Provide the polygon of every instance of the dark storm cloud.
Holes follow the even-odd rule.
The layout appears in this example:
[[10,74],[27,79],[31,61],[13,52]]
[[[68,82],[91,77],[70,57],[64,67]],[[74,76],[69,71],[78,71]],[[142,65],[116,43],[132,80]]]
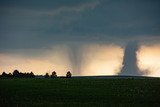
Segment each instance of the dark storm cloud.
[[[82,51],[81,48],[86,46],[89,44],[96,44],[100,45],[117,44],[126,47],[125,51],[124,62],[124,66],[122,70],[122,74],[138,75],[138,70],[136,63],[136,52],[138,48],[137,44],[131,43],[128,41],[137,41],[145,43],[154,43],[160,40],[160,0],[0,0],[0,53],[6,53],[20,55],[27,58],[43,57],[47,54],[51,54],[57,51],[62,50],[62,56],[68,56],[71,63],[72,68],[75,74],[80,74],[81,68],[83,61]],[[59,46],[63,45],[57,49],[51,48],[61,45]],[[127,68],[131,66],[131,69]]]
[[154,37],[158,37],[160,33],[160,0],[120,0],[122,1],[116,0],[59,0],[32,0],[28,1],[24,0],[1,0],[0,3],[0,50],[7,49],[13,49],[36,48],[49,47],[55,44],[58,44],[72,42],[82,42],[86,43],[95,42],[108,42],[108,41],[112,43],[117,41],[124,42],[129,39],[138,39],[144,37],[150,38]]
[[160,2],[158,1],[146,1],[138,0],[140,1],[134,0],[130,1],[130,0],[117,1],[113,0],[114,1],[110,1],[104,2],[94,10],[88,13],[85,13],[84,17],[79,23],[75,23],[74,30],[72,30],[76,33],[77,32],[84,31],[80,33],[83,34],[92,34],[96,33],[100,34],[113,35],[119,37],[126,37],[140,35],[157,35],[159,34],[160,20],[159,21],[160,14],[159,16],[160,8]]

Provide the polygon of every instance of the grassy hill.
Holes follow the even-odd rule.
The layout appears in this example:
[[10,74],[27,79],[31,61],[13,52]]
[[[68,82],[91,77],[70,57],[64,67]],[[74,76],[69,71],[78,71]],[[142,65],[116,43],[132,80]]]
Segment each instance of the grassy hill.
[[18,107],[37,107],[42,106],[40,107],[49,106],[53,107],[58,106],[65,106],[82,107],[86,106],[87,107],[94,107],[99,106],[101,107],[112,106],[159,106],[160,104],[160,79],[158,78],[150,78],[132,77],[126,78],[128,77],[118,78],[115,77],[111,78],[88,78],[90,77],[84,78],[79,77],[75,78],[54,78],[56,79],[48,78],[25,78],[9,79],[1,78],[0,81],[0,107],[9,107],[13,106]]

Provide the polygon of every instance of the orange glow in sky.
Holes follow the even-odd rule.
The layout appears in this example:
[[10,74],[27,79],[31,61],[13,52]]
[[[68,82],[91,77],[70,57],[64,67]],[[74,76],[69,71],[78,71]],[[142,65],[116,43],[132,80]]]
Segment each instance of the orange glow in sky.
[[153,45],[147,46],[148,45],[144,46],[141,46],[138,52],[137,53],[138,58],[139,62],[138,60],[138,65],[142,73],[146,73],[143,75],[152,76],[156,76],[160,77],[160,44],[155,44],[157,45]]
[[57,46],[53,48],[54,52],[53,53],[52,49],[43,54],[43,56],[39,55],[33,57],[16,55],[17,54],[0,54],[0,68],[1,68],[0,72],[2,73],[3,71],[8,72],[13,72],[13,70],[17,69],[21,72],[34,72],[34,74],[44,75],[46,72],[50,73],[55,70],[57,71],[57,75],[65,75],[65,74],[68,70],[72,70],[71,67],[70,61],[69,61],[66,50],[64,46]]
[[[13,54],[0,54],[0,62],[1,74],[3,71],[8,72],[13,72],[13,70],[17,69],[21,72],[33,72],[36,74],[44,74],[47,72],[51,73],[54,69],[57,73],[57,75],[65,75],[65,73],[69,70],[74,73],[72,63],[70,59],[69,58],[69,51],[68,47],[64,46],[56,46],[51,49],[44,52],[43,55],[36,55],[32,57],[24,56]],[[79,73],[74,75],[114,75],[118,73],[119,72],[122,65],[123,49],[118,46],[112,45],[106,46],[108,45],[98,45],[94,44],[96,45],[89,45],[82,47],[81,53],[82,55],[82,62],[80,66],[80,71],[77,72]]]
[[[46,72],[50,73],[55,70],[59,76],[64,75],[65,75],[68,70],[69,70],[74,74],[72,63],[69,57],[69,51],[68,47],[64,46],[56,46],[46,51],[41,55],[28,56],[18,55],[20,54],[4,53],[0,53],[0,74],[4,71],[8,73],[13,71],[13,70],[17,69],[21,72],[34,72],[34,74],[44,75]],[[81,48],[82,60],[80,67],[80,69],[79,74],[75,74],[78,75],[114,75],[118,74],[121,70],[122,66],[124,51],[124,49],[119,46],[115,45],[106,45],[93,44],[89,45],[86,45]],[[160,44],[155,44],[157,45],[142,45],[137,53],[138,62],[138,66],[140,70],[140,71],[143,75],[152,76],[160,76]],[[41,54],[40,52],[37,53]],[[29,50],[32,51],[34,50]]]
[[119,72],[120,72],[122,66],[123,54],[123,49],[121,47],[113,45],[91,45],[84,47],[84,53],[85,51],[82,70],[81,75],[114,75],[118,73]]

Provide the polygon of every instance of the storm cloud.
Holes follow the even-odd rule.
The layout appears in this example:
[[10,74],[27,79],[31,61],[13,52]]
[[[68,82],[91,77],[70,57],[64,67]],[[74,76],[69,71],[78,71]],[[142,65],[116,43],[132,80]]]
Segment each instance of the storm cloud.
[[[81,71],[82,59],[82,55],[83,53],[82,48],[91,44],[105,45],[112,44],[122,47],[127,48],[129,41],[137,41],[142,42],[147,41],[146,44],[151,43],[158,43],[160,40],[160,0],[95,0],[31,0],[27,1],[25,0],[1,0],[0,3],[0,54],[15,54],[25,56],[32,56],[33,58],[37,56],[42,56],[46,55],[46,51],[52,50],[52,47],[59,46],[64,46],[66,47],[61,49],[65,51],[64,55],[67,55],[67,63],[69,59],[73,70],[76,74],[80,74],[79,71]],[[40,51],[31,51],[29,50],[42,50]],[[56,51],[52,51],[53,53]]]
[[67,1],[63,0],[50,0],[46,1],[40,0],[27,1],[23,0],[1,0],[0,5],[0,15],[1,13],[0,22],[0,49],[31,48],[35,48],[48,47],[53,45],[56,43],[62,43],[75,41],[86,42],[100,41],[104,41],[113,40],[110,42],[116,42],[115,39],[117,40],[135,38],[142,37],[146,37],[148,38],[154,36],[159,36],[160,32],[160,14],[159,16],[160,8],[160,2],[157,0],[131,0],[133,1],[125,0],[120,1],[116,0],[85,0],[77,1],[71,0]]

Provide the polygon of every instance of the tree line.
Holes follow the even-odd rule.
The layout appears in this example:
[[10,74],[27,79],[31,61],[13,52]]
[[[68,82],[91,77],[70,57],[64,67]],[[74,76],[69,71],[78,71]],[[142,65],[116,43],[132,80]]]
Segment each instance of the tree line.
[[[46,78],[50,78],[49,77],[53,78],[57,78],[57,75],[55,71],[53,71],[50,76],[49,73],[47,73],[43,76]],[[66,78],[71,78],[72,75],[70,71],[69,70],[66,74]]]
[[[18,71],[19,70],[14,70],[13,73],[8,73],[8,74],[5,72],[3,72],[0,76],[1,77],[10,77],[23,78],[35,78],[36,77],[33,72],[28,73],[30,72],[25,73],[27,72],[23,73]],[[49,78],[57,78],[57,74],[54,70],[51,74],[50,76],[49,73],[47,73],[42,77]],[[70,71],[69,70],[66,74],[66,78],[71,78],[72,75]]]

